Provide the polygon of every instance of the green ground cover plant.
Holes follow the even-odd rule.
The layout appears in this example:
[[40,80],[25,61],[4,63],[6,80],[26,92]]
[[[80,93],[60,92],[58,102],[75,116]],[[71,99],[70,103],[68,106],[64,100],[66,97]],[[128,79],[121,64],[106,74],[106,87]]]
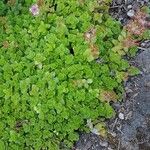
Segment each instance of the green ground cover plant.
[[61,144],[66,149],[72,146],[75,141],[79,138],[78,131],[89,131],[86,122],[89,118],[93,121],[99,118],[109,118],[114,117],[115,113],[109,102],[121,99],[123,92],[124,94],[123,82],[131,75],[137,74],[139,71],[128,63],[128,61],[122,58],[133,45],[130,45],[124,48],[124,40],[127,35],[126,31],[122,28],[120,23],[112,18],[108,13],[108,7],[110,0],[104,2],[95,0],[41,0],[37,1],[29,0],[13,0],[5,1],[1,0],[0,3],[0,91],[0,150],[59,150]]

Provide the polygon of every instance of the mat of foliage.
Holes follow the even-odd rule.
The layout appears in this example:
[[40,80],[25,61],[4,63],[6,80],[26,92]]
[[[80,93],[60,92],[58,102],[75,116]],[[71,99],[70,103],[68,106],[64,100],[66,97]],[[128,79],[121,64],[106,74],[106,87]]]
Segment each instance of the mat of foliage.
[[86,131],[90,130],[86,126],[87,119],[95,120],[100,117],[109,118],[116,114],[108,102],[120,99],[123,92],[123,88],[122,83],[133,70],[136,75],[137,70],[130,66],[126,60],[122,59],[123,54],[113,49],[125,33],[122,30],[120,23],[111,18],[108,14],[108,5],[111,0],[105,1],[102,6],[97,0],[54,0],[38,1],[38,12],[35,16],[29,10],[32,4],[36,4],[32,0],[18,1],[11,0],[7,2],[2,0],[0,3],[0,90],[0,150],[28,150],[32,149],[39,150],[41,149],[58,150],[61,142],[67,147],[71,147],[74,141],[78,140],[78,131]]

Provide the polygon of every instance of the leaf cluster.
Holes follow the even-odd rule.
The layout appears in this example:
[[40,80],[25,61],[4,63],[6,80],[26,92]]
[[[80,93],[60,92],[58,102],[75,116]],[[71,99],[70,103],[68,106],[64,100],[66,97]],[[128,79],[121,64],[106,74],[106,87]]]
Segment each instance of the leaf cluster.
[[111,118],[115,113],[109,102],[120,98],[123,92],[123,88],[122,84],[127,78],[132,69],[127,61],[123,59],[121,54],[112,50],[115,45],[113,41],[118,39],[122,29],[120,23],[113,19],[100,7],[98,8],[99,4],[97,0],[57,0],[59,1],[47,0],[44,3],[40,0],[40,15],[35,17],[29,12],[29,8],[33,1],[31,0],[26,0],[19,5],[6,6],[10,8],[6,11],[3,1],[0,2],[0,13],[2,21],[0,24],[0,110],[0,149],[17,150],[27,150],[31,149],[40,150],[60,150],[60,142],[67,147],[71,147],[74,141],[78,139],[78,131],[88,131],[84,123],[89,119],[94,120],[100,117]]

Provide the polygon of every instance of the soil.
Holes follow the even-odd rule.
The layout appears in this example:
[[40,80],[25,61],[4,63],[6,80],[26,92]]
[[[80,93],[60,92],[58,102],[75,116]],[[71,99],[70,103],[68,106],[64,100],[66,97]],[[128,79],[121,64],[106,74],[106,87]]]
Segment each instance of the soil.
[[[121,112],[125,115],[125,119],[122,120],[117,117],[114,119],[108,122],[108,126],[111,132],[115,132],[117,135],[117,137],[115,141],[115,145],[114,149],[127,150],[150,150],[150,102],[149,104],[150,96],[150,64],[150,50],[148,49],[139,54],[132,63],[134,62],[137,65],[141,68],[141,73],[142,74],[137,77],[132,78],[127,82],[126,87],[126,97],[123,103],[119,104],[119,103],[114,104],[114,108],[119,111],[117,113]],[[113,136],[110,135],[113,140]],[[111,142],[110,140],[110,144],[111,146]],[[114,145],[113,142],[112,145]]]
[[[130,78],[125,84],[126,93],[123,101],[112,104],[117,113],[116,117],[106,122],[108,129],[108,137],[105,139],[97,135],[90,133],[82,133],[79,140],[75,145],[75,150],[150,150],[150,91],[150,39],[141,44],[139,52],[136,57],[129,62],[134,65],[139,67],[142,73],[138,76]],[[146,5],[150,6],[150,0],[113,0],[110,10],[110,14],[115,18],[119,20],[124,24],[126,24],[130,18],[128,17],[127,13],[131,8],[135,11],[141,6]]]
[[144,6],[148,6],[150,5],[150,1],[148,0],[113,0],[110,8],[110,13],[114,18],[118,20],[124,25],[128,22],[129,18],[130,19],[128,15],[127,16],[128,11],[132,10],[135,11],[141,7]]

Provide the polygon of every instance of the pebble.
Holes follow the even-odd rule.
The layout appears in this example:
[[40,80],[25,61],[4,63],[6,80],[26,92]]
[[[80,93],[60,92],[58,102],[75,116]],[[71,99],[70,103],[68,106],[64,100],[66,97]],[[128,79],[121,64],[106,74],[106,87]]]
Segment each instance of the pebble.
[[129,17],[133,17],[135,13],[136,12],[132,9],[128,11],[127,14]]
[[132,93],[133,91],[133,90],[127,87],[125,89],[126,93]]
[[108,142],[104,141],[99,143],[101,144],[100,145],[103,147],[108,147]]
[[124,120],[124,118],[125,118],[123,113],[119,113],[118,117],[120,118],[118,119]]
[[114,150],[110,147],[108,147],[108,150]]
[[128,5],[127,7],[128,9],[132,9],[132,5]]

